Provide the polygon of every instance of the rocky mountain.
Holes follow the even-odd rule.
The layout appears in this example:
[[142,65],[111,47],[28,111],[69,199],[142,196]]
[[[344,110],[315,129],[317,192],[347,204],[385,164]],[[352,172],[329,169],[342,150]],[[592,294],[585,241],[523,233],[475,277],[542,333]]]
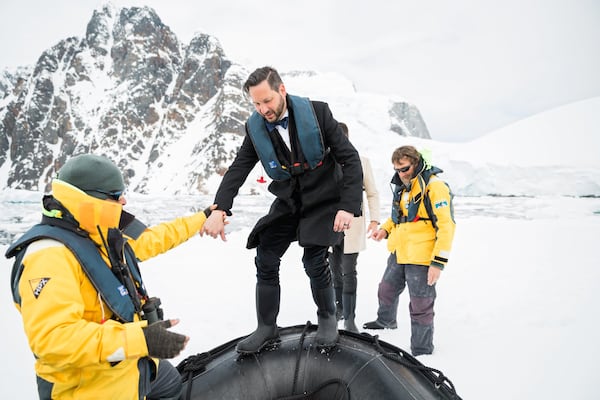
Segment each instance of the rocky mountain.
[[[69,156],[85,152],[103,154],[114,160],[124,172],[129,190],[138,192],[207,193],[211,186],[207,183],[223,174],[243,139],[245,122],[253,108],[240,89],[250,71],[228,59],[218,40],[208,34],[198,34],[184,45],[151,8],[116,8],[109,4],[96,10],[89,21],[84,38],[71,37],[63,40],[43,53],[33,67],[0,72],[0,188],[45,190],[55,173]],[[380,108],[389,122],[385,129],[403,136],[430,137],[417,107],[406,102],[386,100]],[[337,94],[331,100],[341,106],[359,103],[357,92],[350,90],[341,95],[335,86],[328,92]],[[313,81],[324,78],[314,72],[303,77]],[[285,82],[295,79],[295,74],[282,74]],[[318,98],[309,92],[302,95]]]

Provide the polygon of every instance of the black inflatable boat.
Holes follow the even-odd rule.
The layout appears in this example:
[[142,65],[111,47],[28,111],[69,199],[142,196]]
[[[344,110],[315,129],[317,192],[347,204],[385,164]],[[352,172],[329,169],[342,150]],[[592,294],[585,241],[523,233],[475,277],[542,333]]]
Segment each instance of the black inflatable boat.
[[309,322],[305,325],[280,328],[281,341],[257,354],[241,355],[234,349],[240,338],[233,340],[207,352],[188,357],[177,366],[184,381],[183,400],[215,399],[274,400],[308,399],[317,400],[404,400],[447,399],[460,400],[451,381],[439,371],[424,365],[408,353],[367,333],[358,334],[341,330],[337,346],[327,351],[317,349],[313,342],[317,327]]

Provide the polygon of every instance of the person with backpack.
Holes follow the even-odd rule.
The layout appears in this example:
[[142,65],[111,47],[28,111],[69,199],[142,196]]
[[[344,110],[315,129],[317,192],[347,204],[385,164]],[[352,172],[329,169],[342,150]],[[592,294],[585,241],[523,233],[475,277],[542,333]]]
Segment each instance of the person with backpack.
[[40,399],[179,399],[182,387],[180,374],[167,359],[177,356],[186,346],[189,337],[167,330],[178,323],[177,319],[163,320],[160,299],[150,296],[143,283],[137,263],[173,249],[198,233],[214,206],[197,213],[153,226],[147,227],[122,208],[127,202],[124,195],[125,186],[122,174],[116,165],[106,157],[90,154],[83,154],[71,158],[61,167],[51,184],[52,193],[43,197],[43,214],[41,223],[34,226],[7,249],[6,258],[15,257],[11,278],[13,300],[22,317],[24,330],[35,359],[38,392]]
[[395,172],[392,179],[393,201],[391,215],[372,237],[377,241],[387,238],[387,247],[390,252],[386,268],[378,288],[378,296],[379,306],[376,320],[363,324],[364,329],[397,329],[397,312],[399,296],[408,285],[410,299],[409,306],[411,322],[411,353],[415,356],[432,353],[434,349],[433,341],[434,325],[434,305],[436,297],[436,285],[444,268],[448,262],[455,229],[452,200],[452,194],[448,185],[437,176],[442,170],[429,164],[418,150],[412,146],[401,146],[394,151],[391,159]]
[[267,214],[257,222],[248,238],[247,249],[256,248],[255,266],[257,279],[255,293],[257,329],[237,344],[237,351],[246,354],[256,353],[279,338],[279,331],[276,323],[280,302],[279,272],[281,259],[293,241],[297,241],[303,249],[302,263],[309,278],[314,303],[317,307],[318,327],[314,340],[315,346],[323,349],[335,346],[339,337],[335,312],[335,299],[327,257],[329,247],[339,241],[344,231],[350,228],[354,217],[361,215],[363,176],[359,154],[342,132],[327,103],[288,94],[279,74],[274,68],[266,66],[251,72],[242,89],[251,99],[255,110],[246,123],[246,136],[233,162],[224,175],[216,194],[214,202],[217,206],[204,226],[203,233],[225,240],[223,219],[230,214],[234,198],[249,174],[259,161],[272,180],[268,190],[276,197]]

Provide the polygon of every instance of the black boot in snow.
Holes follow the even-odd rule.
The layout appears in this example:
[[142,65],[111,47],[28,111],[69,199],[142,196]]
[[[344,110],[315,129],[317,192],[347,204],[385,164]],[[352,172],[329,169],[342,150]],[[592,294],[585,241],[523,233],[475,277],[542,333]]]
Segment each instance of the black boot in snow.
[[344,329],[353,332],[358,333],[359,331],[355,323],[356,293],[343,293],[343,309]]
[[280,296],[280,285],[274,286],[260,284],[256,284],[256,308],[258,324],[257,329],[250,335],[244,339],[239,341],[236,347],[237,352],[247,354],[256,353],[265,347],[276,342],[279,338],[279,330],[276,324],[276,321],[279,310]]
[[363,324],[363,329],[377,330],[388,329],[396,329],[397,327],[397,323],[393,322],[389,324],[385,324],[381,322],[378,319],[373,321],[367,322]]
[[334,292],[333,288],[331,286],[321,289],[316,289],[311,287],[314,301],[318,308],[317,310],[318,320],[318,329],[315,338],[315,343],[318,348],[329,348],[335,346],[339,337],[337,326],[337,321],[335,315],[335,305]]

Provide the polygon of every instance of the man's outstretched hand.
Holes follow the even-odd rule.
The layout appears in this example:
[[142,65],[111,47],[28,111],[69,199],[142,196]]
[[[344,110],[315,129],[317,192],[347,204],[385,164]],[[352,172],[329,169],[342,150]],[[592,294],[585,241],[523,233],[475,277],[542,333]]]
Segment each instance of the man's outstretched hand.
[[210,215],[204,223],[202,228],[200,231],[200,236],[204,236],[206,234],[214,238],[221,237],[222,241],[226,241],[225,231],[225,227],[228,223],[226,217],[227,215],[224,211],[216,209],[217,205],[213,205],[210,207],[211,211]]

